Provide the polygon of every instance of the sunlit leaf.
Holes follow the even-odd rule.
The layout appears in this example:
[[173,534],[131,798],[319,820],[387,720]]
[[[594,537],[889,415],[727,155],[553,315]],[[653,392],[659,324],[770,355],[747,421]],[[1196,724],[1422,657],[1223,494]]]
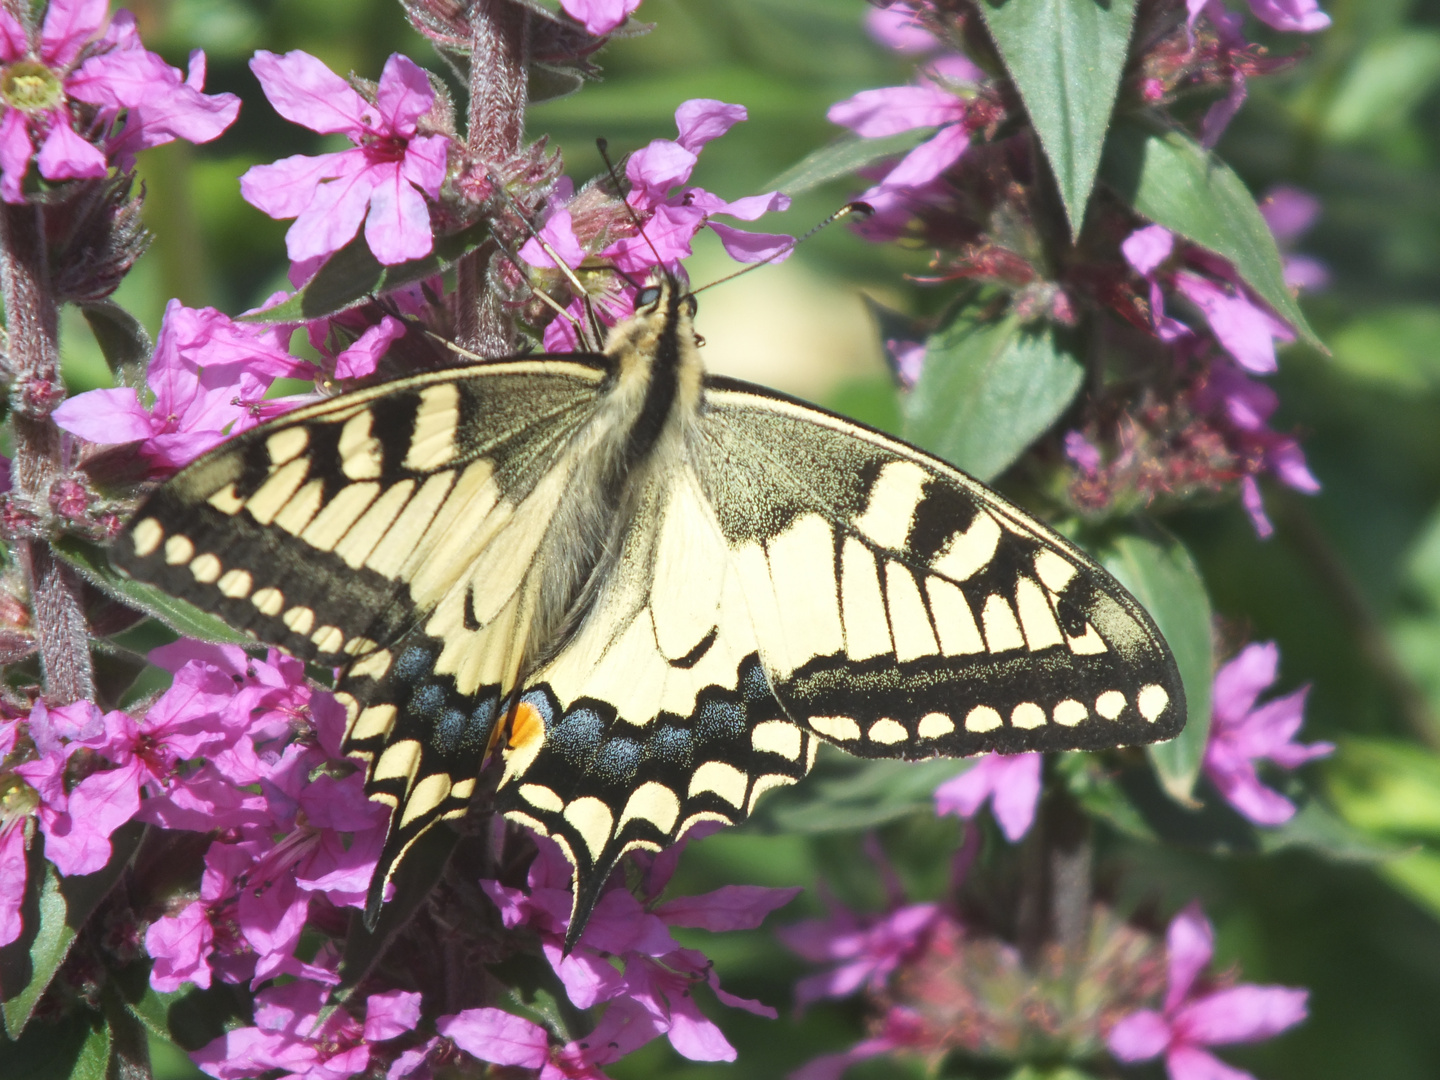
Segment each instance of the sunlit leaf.
[[182,635],[209,642],[254,645],[252,640],[229,627],[224,621],[151,585],[121,576],[111,566],[102,549],[87,541],[68,535],[55,541],[54,546],[57,553],[84,576],[92,584],[107,594],[152,616]]
[[1137,0],[984,0],[979,7],[1009,74],[1016,85],[1056,179],[1073,235],[1079,233],[1102,154],[1107,130],[1127,56]]
[[1154,540],[1131,535],[1117,538],[1102,555],[1101,561],[1148,611],[1168,643],[1179,667],[1187,698],[1186,728],[1175,738],[1146,748],[1169,796],[1186,804],[1200,771],[1210,728],[1210,688],[1213,671],[1209,599],[1205,586],[1189,554],[1178,541]]
[[857,135],[847,135],[815,151],[764,185],[762,190],[778,190],[791,195],[803,193],[828,182],[850,176],[867,166],[908,152],[933,134],[933,128],[921,128],[878,138],[864,138]]
[[1004,470],[1065,411],[1083,382],[1083,368],[1059,345],[1051,328],[1027,328],[1013,315],[992,323],[978,323],[962,316],[929,338],[922,374],[906,401],[904,437],[986,482]]
[[241,321],[266,324],[306,322],[335,314],[379,296],[438,274],[481,246],[489,237],[487,224],[481,221],[458,233],[436,239],[432,254],[424,258],[389,266],[381,264],[369,249],[362,232],[332,256],[307,284],[281,304],[243,316]]
[[1112,128],[1100,172],[1106,182],[1141,215],[1228,260],[1243,280],[1311,345],[1324,349],[1285,283],[1280,255],[1274,239],[1251,194],[1231,168],[1180,131],[1151,131],[1132,121],[1120,121]]

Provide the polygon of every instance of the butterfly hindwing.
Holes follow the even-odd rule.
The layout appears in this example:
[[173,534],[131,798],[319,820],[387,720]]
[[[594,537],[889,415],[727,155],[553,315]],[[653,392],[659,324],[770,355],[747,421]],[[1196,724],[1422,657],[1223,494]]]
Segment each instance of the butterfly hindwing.
[[660,850],[699,821],[737,822],[748,816],[763,791],[801,779],[813,763],[818,740],[785,717],[760,662],[753,627],[726,542],[693,469],[683,462],[653,477],[597,604],[575,636],[528,684],[515,730],[504,753],[507,765],[497,803],[512,817],[555,839],[577,868],[575,929],[579,929],[615,864],[632,847]]
[[[849,752],[868,757],[903,757],[1108,747],[1172,737],[1184,721],[1184,695],[1177,669],[1151,619],[1110,575],[1072,545],[947,464],[868,429],[794,401],[715,378],[711,383],[696,451],[714,510],[733,550],[765,666],[778,698],[791,717]],[[743,485],[721,463],[746,461]]]

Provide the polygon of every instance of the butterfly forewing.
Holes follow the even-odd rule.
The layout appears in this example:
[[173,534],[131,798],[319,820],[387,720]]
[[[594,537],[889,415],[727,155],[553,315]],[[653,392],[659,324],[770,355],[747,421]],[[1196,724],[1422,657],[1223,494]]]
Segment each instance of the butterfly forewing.
[[[904,757],[1109,747],[1172,737],[1184,723],[1184,694],[1177,668],[1151,619],[1113,578],[1078,549],[943,462],[849,422],[787,399],[714,379],[695,452],[739,573],[766,671],[787,715],[852,753],[872,757]],[[751,463],[741,484],[718,463],[737,458]]]

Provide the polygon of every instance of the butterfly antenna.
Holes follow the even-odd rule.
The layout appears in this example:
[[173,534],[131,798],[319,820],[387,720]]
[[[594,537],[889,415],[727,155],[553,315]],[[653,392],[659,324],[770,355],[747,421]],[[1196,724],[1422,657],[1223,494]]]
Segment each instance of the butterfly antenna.
[[722,277],[693,290],[692,296],[743,275],[777,260],[788,254],[822,230],[846,217],[854,215],[861,219],[868,218],[875,210],[867,203],[856,201],[846,204],[790,243],[760,261],[746,265]]
[[[582,301],[586,311],[588,327],[544,291],[532,288],[532,293],[574,327],[582,342],[598,353],[604,337],[603,328],[594,312],[588,291],[573,270],[535,227],[529,214],[520,206],[494,173],[487,173],[487,179],[515,216],[521,221],[529,235],[552,261]],[[528,281],[528,271],[517,253],[511,251],[497,240],[497,246]],[[462,355],[474,355],[457,348]]]
[[[621,202],[637,233],[643,240],[654,256],[657,267],[673,282],[673,276],[665,266],[661,257],[646,233],[643,224],[623,193],[625,190],[614,164],[608,153],[608,141],[602,137],[596,140],[597,149],[604,162],[610,178],[621,198]],[[640,286],[628,275],[616,270],[628,283],[637,288]]]

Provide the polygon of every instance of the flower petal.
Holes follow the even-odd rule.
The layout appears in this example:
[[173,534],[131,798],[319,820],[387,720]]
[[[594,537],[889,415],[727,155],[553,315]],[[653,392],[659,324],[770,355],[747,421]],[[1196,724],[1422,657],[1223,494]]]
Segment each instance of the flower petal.
[[863,91],[830,107],[826,114],[830,122],[849,128],[861,137],[872,138],[886,136],[923,127],[936,126],[964,118],[965,106],[963,100],[933,83],[924,82],[919,85],[889,87]]
[[1124,1016],[1112,1029],[1107,1039],[1107,1044],[1112,1054],[1120,1061],[1131,1062],[1146,1060],[1155,1057],[1164,1052],[1170,1042],[1172,1033],[1169,1024],[1162,1015],[1152,1010],[1144,1010]]
[[1270,1038],[1306,1019],[1308,991],[1289,987],[1243,984],[1202,997],[1178,1012],[1174,1020],[1177,1036],[1185,1041],[1208,1045],[1258,1041]]
[[1168,984],[1165,1005],[1167,1013],[1173,1011],[1188,995],[1198,974],[1209,964],[1213,956],[1214,940],[1213,928],[1204,915],[1198,901],[1192,901],[1175,916],[1167,929]]
[[549,1041],[544,1029],[529,1021],[496,1008],[476,1008],[436,1020],[436,1030],[477,1059],[495,1064],[537,1068],[548,1059]]
[[258,79],[267,98],[280,115],[291,122],[321,133],[346,133],[358,140],[366,126],[366,119],[375,120],[375,110],[348,83],[313,56],[298,50],[279,55],[260,49],[251,60],[249,66]]
[[727,133],[735,124],[746,120],[748,115],[744,106],[711,99],[691,99],[681,104],[676,110],[675,117],[678,133],[677,143],[686,150],[696,154],[709,142]]
[[425,71],[404,55],[395,52],[387,60],[381,75],[376,92],[376,106],[389,133],[408,139],[415,134],[416,121],[430,109],[434,102],[434,90]]

